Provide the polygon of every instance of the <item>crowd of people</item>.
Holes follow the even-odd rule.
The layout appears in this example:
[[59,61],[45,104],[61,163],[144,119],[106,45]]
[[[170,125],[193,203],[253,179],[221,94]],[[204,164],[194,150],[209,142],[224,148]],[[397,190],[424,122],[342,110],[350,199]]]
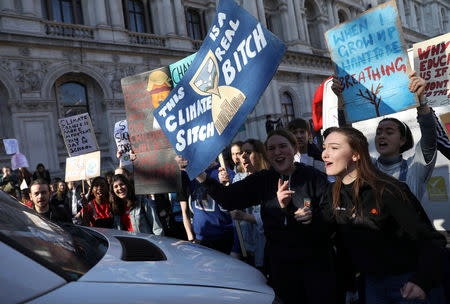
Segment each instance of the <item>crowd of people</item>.
[[[262,271],[279,298],[285,303],[349,303],[349,295],[357,294],[359,303],[445,303],[445,297],[449,298],[449,253],[446,249],[446,237],[434,229],[420,202],[434,168],[438,149],[444,156],[449,157],[450,144],[444,133],[439,131],[440,123],[422,95],[426,82],[412,73],[410,77],[409,90],[419,96],[420,104],[417,108],[417,116],[422,136],[415,146],[409,126],[393,117],[380,120],[376,131],[375,144],[379,158],[370,158],[367,138],[357,129],[347,126],[336,127],[324,130],[322,147],[314,143],[309,122],[299,118],[290,121],[286,128],[270,128],[265,142],[253,139],[233,143],[226,152],[230,156],[225,164],[214,162],[192,182],[185,171],[189,161],[178,155],[176,161],[181,171],[181,186],[176,193],[141,195],[135,193],[132,172],[121,166],[116,170],[90,180],[85,187],[75,182],[67,183],[60,179],[52,179],[42,163],[32,175],[26,168],[20,168],[15,175],[8,166],[2,169],[1,188],[38,213],[54,221],[71,222],[82,225],[170,236],[206,246],[241,259]],[[341,98],[342,86],[335,76],[332,90]],[[403,158],[402,153],[414,148],[414,154],[408,159]]]

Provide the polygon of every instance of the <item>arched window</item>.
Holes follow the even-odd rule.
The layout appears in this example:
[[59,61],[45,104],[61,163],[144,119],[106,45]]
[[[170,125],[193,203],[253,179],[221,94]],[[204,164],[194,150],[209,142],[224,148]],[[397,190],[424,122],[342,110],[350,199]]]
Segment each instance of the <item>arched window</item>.
[[293,100],[290,94],[286,92],[284,92],[281,97],[281,101],[282,113],[283,124],[285,125],[292,120],[293,120],[294,116]]
[[339,23],[342,23],[348,20],[347,14],[344,12],[346,11],[340,10],[338,12],[338,19]]
[[306,14],[307,24],[310,42],[313,48],[319,49],[323,49],[322,48],[321,40],[323,39],[323,35],[320,31],[320,26],[319,28],[320,23],[318,21],[319,14],[319,10],[316,5],[312,0],[306,0],[305,3]]
[[203,40],[204,37],[206,33],[205,28],[205,24],[202,15],[198,9],[190,8],[189,7],[186,11],[186,19],[189,37],[190,37],[194,40]]
[[58,87],[60,99],[62,106],[63,111],[62,116],[65,117],[71,116],[83,113],[89,112],[87,97],[86,88],[83,84],[76,82],[67,82],[62,84]]
[[139,0],[123,0],[124,15],[126,28],[131,31],[135,32],[146,33],[153,33],[153,28],[151,20],[150,9],[148,1],[143,2]]
[[65,23],[84,24],[82,11],[81,0],[42,0],[41,3],[42,15],[44,19]]

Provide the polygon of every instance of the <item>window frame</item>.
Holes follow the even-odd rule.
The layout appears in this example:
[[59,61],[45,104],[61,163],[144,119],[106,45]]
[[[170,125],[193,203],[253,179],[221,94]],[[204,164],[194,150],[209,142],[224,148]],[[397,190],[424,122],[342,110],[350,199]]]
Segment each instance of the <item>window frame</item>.
[[[153,30],[154,32],[153,24],[150,12],[151,12],[151,6],[148,1],[137,0],[122,0],[123,14],[124,15],[125,27],[128,31],[135,32],[137,31],[132,31],[131,20],[130,15],[131,13],[128,6],[130,1],[133,3],[133,7],[135,8],[135,4],[138,2],[139,3],[143,6],[144,26],[145,31],[144,32],[136,32],[138,33],[154,33]],[[134,19],[136,28],[137,30],[137,26],[136,19]]]
[[[42,0],[42,7],[41,5],[42,13],[42,17],[50,21],[63,23],[84,25],[84,19],[82,5],[81,0]],[[71,17],[73,22],[68,22],[64,21],[64,17],[62,3],[64,2],[71,3]],[[60,10],[62,20],[56,20],[55,13],[53,9],[53,5],[54,1],[56,1]]]
[[[281,94],[281,98],[280,102],[282,115],[283,124],[286,125],[295,118],[294,100],[291,94],[287,91],[286,91]],[[285,102],[286,100],[285,96],[289,96],[289,102]],[[292,111],[292,114],[289,114],[288,111],[289,107]]]
[[86,104],[85,108],[91,117],[92,118],[89,100],[89,95],[88,91],[89,89],[88,85],[84,82],[82,78],[74,77],[64,77],[56,82],[55,84],[56,100],[58,104],[58,114],[59,118],[62,118],[71,116],[81,114],[81,113],[69,115],[70,116],[65,116],[65,109],[69,108],[64,105],[63,99],[63,95],[61,89],[62,86],[69,83],[75,83],[82,86],[84,89]]
[[[206,34],[206,28],[205,24],[204,11],[197,8],[192,7],[188,7],[185,9],[186,29],[187,27],[188,36],[193,40],[202,40],[205,38]],[[195,13],[199,18],[198,27],[199,25],[199,32],[200,38],[192,37],[196,35],[191,35],[190,25],[193,24],[190,20],[189,15],[193,13]]]

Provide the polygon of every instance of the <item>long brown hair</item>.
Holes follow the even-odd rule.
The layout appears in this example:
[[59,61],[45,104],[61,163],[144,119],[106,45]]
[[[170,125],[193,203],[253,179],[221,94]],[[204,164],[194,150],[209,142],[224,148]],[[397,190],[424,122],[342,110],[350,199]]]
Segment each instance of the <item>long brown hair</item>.
[[260,141],[256,139],[247,139],[243,144],[242,146],[247,143],[251,145],[255,154],[257,163],[256,170],[256,171],[260,171],[265,169],[269,169],[270,165],[269,161],[268,161],[264,144]]
[[[137,199],[135,193],[134,188],[132,184],[123,174],[117,174],[112,177],[112,180],[110,186],[110,199],[112,206],[112,210],[114,215],[123,215],[125,208],[125,204],[129,209],[133,209],[135,207]],[[115,194],[113,186],[116,181],[122,181],[127,188],[127,195],[125,200],[121,199]]]
[[[360,156],[356,163],[357,177],[353,184],[353,191],[355,202],[355,209],[361,210],[359,215],[362,215],[362,208],[359,193],[360,188],[365,184],[368,184],[374,190],[377,207],[379,211],[382,204],[382,197],[385,190],[391,191],[385,187],[389,185],[393,187],[396,192],[400,193],[403,200],[406,200],[406,194],[397,186],[393,182],[393,177],[382,172],[375,167],[370,157],[367,139],[361,131],[351,127],[340,127],[332,130],[329,134],[336,132],[345,136],[353,152]],[[340,207],[340,194],[342,186],[342,178],[336,175],[336,181],[333,187],[333,209],[336,213],[337,207]]]

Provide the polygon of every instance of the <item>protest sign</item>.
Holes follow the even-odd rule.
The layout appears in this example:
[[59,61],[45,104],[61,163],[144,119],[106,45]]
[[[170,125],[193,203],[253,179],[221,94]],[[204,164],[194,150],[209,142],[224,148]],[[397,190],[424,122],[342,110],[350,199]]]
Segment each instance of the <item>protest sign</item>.
[[414,67],[420,77],[427,81],[427,83],[424,94],[428,101],[429,105],[434,106],[443,106],[450,105],[450,33],[425,41],[413,45],[414,59]]
[[95,152],[83,154],[74,157],[66,158],[65,182],[84,180],[95,177],[100,176],[101,158],[100,159],[101,154],[100,151],[95,151]]
[[3,143],[5,148],[6,154],[11,155],[9,154],[14,154],[18,152],[19,152],[19,148],[17,139],[3,139]]
[[261,25],[257,20],[231,0],[221,0],[212,26],[194,60],[182,79],[177,86],[160,106],[155,111],[155,116],[170,142],[176,151],[189,161],[186,170],[192,180],[205,169],[231,140],[244,122],[247,116],[251,112],[273,76],[285,51],[285,47],[283,43]]
[[25,155],[19,152],[18,152],[12,156],[11,161],[11,166],[12,170],[16,170],[22,167],[29,167],[29,165],[27,159]]
[[122,120],[117,122],[116,123],[114,129],[114,137],[116,142],[117,148],[118,151],[122,153],[120,159],[122,165],[124,166],[132,164],[132,162],[130,159],[130,153],[129,153],[132,149],[131,143],[130,143],[129,139],[129,135],[127,122],[126,120]]
[[91,152],[98,150],[98,146],[92,124],[90,117],[88,113],[81,114],[59,119],[58,121],[64,140],[68,153],[71,157]]
[[133,76],[127,77],[121,80],[122,87],[128,124],[129,140],[135,153],[137,158],[134,162],[134,170],[135,190],[137,194],[142,194],[176,192],[180,181],[180,173],[175,160],[176,153],[170,145],[166,137],[159,126],[158,122],[154,119],[153,112],[159,105],[169,94],[173,87],[170,70],[174,71],[174,77],[180,79],[190,63],[190,58],[192,55],[171,65]]
[[389,1],[363,13],[352,20],[339,25],[325,33],[327,44],[339,79],[344,85],[343,95],[345,102],[345,110],[347,121],[354,122],[402,111],[417,105],[415,95],[408,90],[409,79],[408,74],[410,68],[403,37],[402,29],[395,1]]
[[173,64],[169,65],[169,68],[172,79],[173,87],[176,87],[181,80],[184,75],[189,67],[192,63],[196,55],[196,53],[193,54]]
[[450,141],[450,112],[448,113],[446,113],[439,116],[441,120],[444,127],[445,133],[446,131],[447,136],[449,139]]

